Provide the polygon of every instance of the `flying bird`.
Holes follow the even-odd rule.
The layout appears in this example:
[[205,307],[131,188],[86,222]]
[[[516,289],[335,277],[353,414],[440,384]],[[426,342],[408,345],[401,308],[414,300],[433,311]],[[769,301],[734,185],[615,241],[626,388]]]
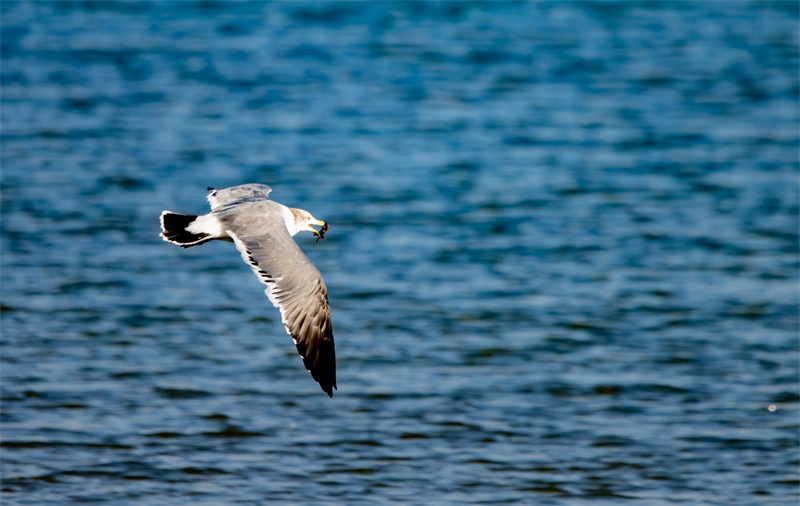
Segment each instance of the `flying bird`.
[[[331,397],[336,386],[335,352],[327,290],[320,272],[301,250],[292,237],[302,231],[313,232],[319,242],[328,229],[328,223],[315,218],[307,211],[282,205],[267,198],[272,188],[261,184],[247,184],[224,189],[207,188],[210,192],[207,196],[212,212],[201,216],[180,214],[164,210],[160,218],[162,239],[186,248],[199,245],[212,240],[221,240],[233,242],[244,260],[252,269],[261,283],[267,286],[265,292],[272,304],[280,310],[284,326],[294,341],[306,368],[324,391]],[[313,228],[314,224],[321,227],[319,231]]]

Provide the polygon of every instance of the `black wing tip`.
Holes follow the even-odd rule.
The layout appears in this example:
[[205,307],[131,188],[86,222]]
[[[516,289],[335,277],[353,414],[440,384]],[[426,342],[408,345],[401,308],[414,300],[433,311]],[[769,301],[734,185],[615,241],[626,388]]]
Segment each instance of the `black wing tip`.
[[332,335],[328,338],[323,338],[316,348],[309,349],[306,339],[304,339],[297,335],[291,334],[295,342],[297,350],[301,357],[305,367],[311,374],[312,378],[318,383],[320,387],[329,397],[333,397],[333,390],[337,389],[335,349]]
[[333,391],[334,389],[338,390],[338,388],[335,379],[334,379],[332,383],[327,383],[319,382],[320,387],[331,399],[333,396]]
[[326,378],[329,375],[324,373],[327,371],[323,371],[322,378],[318,371],[314,370],[315,371],[310,370],[310,371],[314,380],[317,381],[320,387],[328,396],[332,398],[334,389],[338,390],[334,369],[333,374]]

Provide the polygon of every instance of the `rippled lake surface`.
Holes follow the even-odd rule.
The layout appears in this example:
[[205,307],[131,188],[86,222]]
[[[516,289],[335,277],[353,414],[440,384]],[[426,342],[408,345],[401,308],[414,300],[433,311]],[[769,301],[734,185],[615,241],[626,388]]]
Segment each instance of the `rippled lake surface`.
[[[2,498],[4,504],[220,505],[225,504],[649,504],[787,505],[798,501],[798,6],[796,2],[260,3],[2,2]],[[300,234],[297,241],[322,272],[328,285],[337,347],[339,389],[331,400],[312,381],[256,279],[229,242],[182,250],[158,238],[161,209],[204,214],[206,186],[222,187],[249,182],[270,184],[276,201],[307,209],[332,225],[325,242]]]

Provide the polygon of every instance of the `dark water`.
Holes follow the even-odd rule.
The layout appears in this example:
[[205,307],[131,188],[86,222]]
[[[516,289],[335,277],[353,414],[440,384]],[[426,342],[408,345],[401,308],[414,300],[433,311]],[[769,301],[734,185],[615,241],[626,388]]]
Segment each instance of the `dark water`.
[[[2,1],[2,496],[4,504],[218,505],[223,504],[459,504],[796,504],[798,493],[798,11],[797,2],[525,3],[139,3]],[[157,237],[160,210],[205,213],[205,187],[269,183],[274,199],[309,211],[332,224],[326,242],[298,235],[298,241],[325,276],[334,310],[340,390],[331,400],[312,381],[256,279],[229,243],[217,243],[182,251]]]

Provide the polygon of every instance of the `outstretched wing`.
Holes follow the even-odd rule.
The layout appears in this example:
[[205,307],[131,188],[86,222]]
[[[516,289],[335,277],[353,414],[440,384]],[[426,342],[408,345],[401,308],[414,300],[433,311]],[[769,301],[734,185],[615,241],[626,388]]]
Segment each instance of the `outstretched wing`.
[[335,353],[330,311],[326,287],[319,271],[302,251],[289,234],[282,219],[275,214],[252,212],[261,205],[245,205],[249,212],[234,213],[221,219],[227,233],[233,240],[245,261],[249,264],[260,281],[267,285],[266,293],[270,301],[280,310],[285,328],[293,339],[307,369],[325,392],[332,397],[332,389],[336,387],[336,376]]
[[271,187],[261,184],[246,184],[223,189],[214,189],[210,188],[211,192],[207,195],[207,199],[213,211],[232,204],[240,202],[248,202],[264,200],[268,200],[268,196],[271,191]]

